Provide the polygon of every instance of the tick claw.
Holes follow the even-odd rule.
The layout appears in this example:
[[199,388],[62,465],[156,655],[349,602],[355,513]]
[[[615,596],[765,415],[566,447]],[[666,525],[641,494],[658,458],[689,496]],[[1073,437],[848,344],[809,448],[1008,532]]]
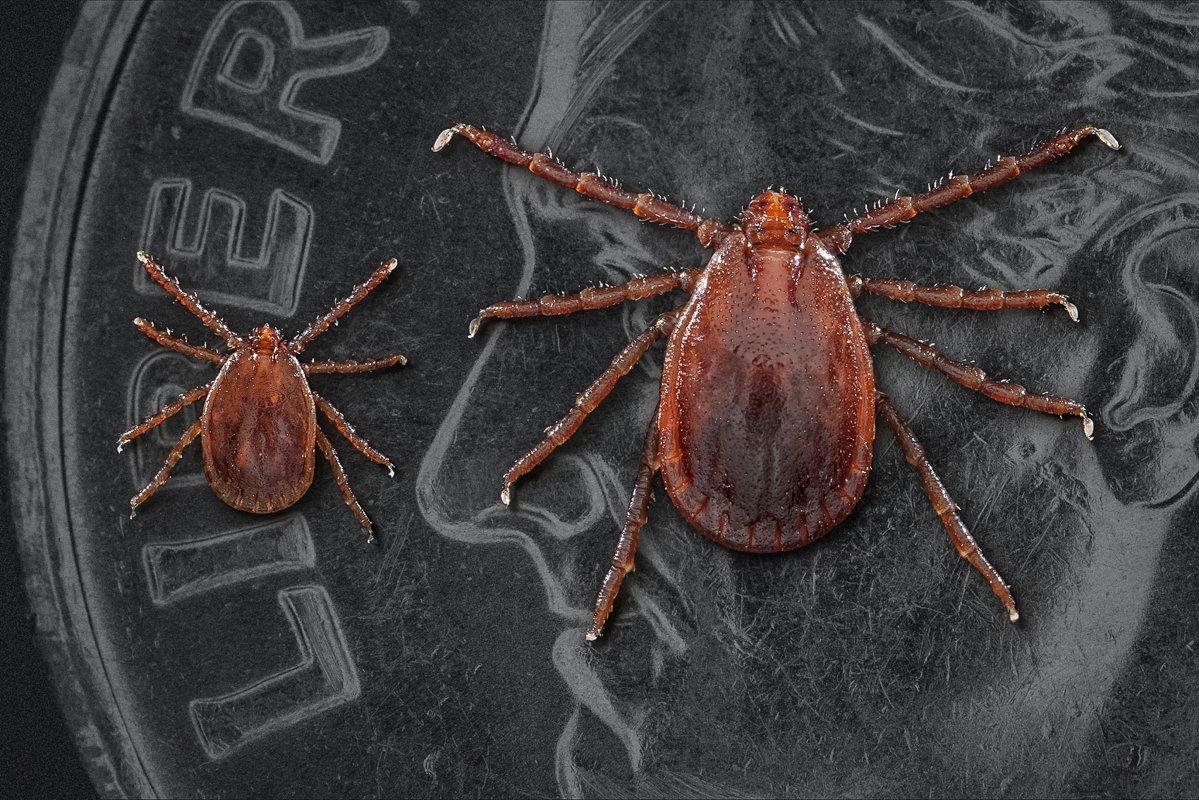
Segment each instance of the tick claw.
[[1084,434],[1088,440],[1093,440],[1094,428],[1094,423],[1092,418],[1087,415],[1084,411],[1081,415],[1082,425]]
[[395,471],[392,464],[389,463],[386,465],[389,473],[389,477],[394,479],[395,475]]
[[469,323],[468,332],[468,338],[474,338],[478,331],[483,318],[481,315],[475,318]]
[[1010,622],[1014,623],[1019,620],[1019,614],[1017,610],[1013,607],[1008,609],[1008,614]]
[[509,484],[505,484],[500,494],[501,502],[506,506],[510,505],[511,495],[510,491],[511,485]]
[[593,629],[586,632],[585,637],[586,641],[591,642],[596,641],[599,637],[600,633]]
[[1067,300],[1063,300],[1062,304],[1068,315],[1073,322],[1078,322],[1080,318],[1078,308],[1071,302]]
[[455,128],[451,127],[441,132],[437,137],[431,149],[434,152],[439,152],[450,142],[455,132]]
[[1113,134],[1105,129],[1096,129],[1096,135],[1100,140],[1104,144],[1113,150],[1117,150],[1121,149],[1121,145]]

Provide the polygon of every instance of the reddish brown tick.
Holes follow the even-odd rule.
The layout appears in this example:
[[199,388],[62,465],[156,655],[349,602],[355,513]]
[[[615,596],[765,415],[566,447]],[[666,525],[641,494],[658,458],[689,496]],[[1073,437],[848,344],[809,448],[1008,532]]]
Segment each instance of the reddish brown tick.
[[1013,622],[1019,617],[1010,589],[980,551],[907,422],[877,387],[869,346],[883,344],[998,402],[1051,414],[1079,416],[1088,439],[1094,427],[1082,404],[1060,396],[1028,393],[1021,385],[991,379],[980,369],[942,356],[932,346],[878,326],[858,314],[853,302],[862,292],[935,306],[986,311],[1061,306],[1077,321],[1077,311],[1064,295],[1048,291],[968,290],[843,274],[836,254],[846,253],[855,235],[904,222],[921,213],[999,185],[1070,151],[1090,134],[1115,150],[1120,146],[1110,132],[1090,126],[1058,134],[1021,157],[1003,157],[979,173],[952,176],[923,194],[899,197],[832,228],[814,231],[800,202],[792,195],[768,190],[755,197],[733,226],[705,219],[654,194],[632,194],[593,173],[576,174],[549,156],[524,152],[512,142],[470,125],[456,124],[438,137],[432,149],[441,150],[457,132],[485,152],[587,197],[633,212],[638,217],[690,230],[715,252],[705,268],[637,278],[621,286],[586,289],[577,294],[500,302],[482,310],[470,327],[472,337],[483,319],[557,315],[607,307],[680,289],[692,295],[686,303],[658,317],[648,329],[631,341],[558,423],[504,475],[501,499],[508,504],[511,486],[565,442],[655,341],[668,337],[657,410],[649,429],[624,528],[595,605],[589,640],[599,637],[624,577],[633,567],[638,534],[645,523],[654,475],[660,472],[670,500],[689,523],[722,546],[741,551],[772,553],[798,548],[824,535],[848,515],[862,495],[871,466],[876,412],[895,434],[904,456],[917,473],[956,550],[985,578]]
[[166,274],[148,253],[137,253],[149,276],[228,345],[229,354],[189,343],[138,317],[133,324],[155,343],[190,357],[221,366],[214,381],[189,391],[119,437],[118,448],[164,422],[189,405],[206,397],[203,412],[171,449],[164,464],[148,485],[130,500],[131,514],[166,481],[188,445],[200,436],[204,476],[220,499],[235,509],[264,515],[290,507],[306,493],[313,479],[316,447],[321,450],[352,513],[373,541],[371,522],[354,496],[332,444],[316,423],[317,408],[357,450],[395,475],[391,462],[355,432],[338,410],[308,386],[308,377],[315,374],[367,372],[407,363],[400,353],[365,361],[298,361],[299,354],[386,279],[396,266],[394,258],[379,266],[368,280],[292,340],[284,342],[279,331],[270,325],[261,325],[244,338],[232,332],[226,324]]

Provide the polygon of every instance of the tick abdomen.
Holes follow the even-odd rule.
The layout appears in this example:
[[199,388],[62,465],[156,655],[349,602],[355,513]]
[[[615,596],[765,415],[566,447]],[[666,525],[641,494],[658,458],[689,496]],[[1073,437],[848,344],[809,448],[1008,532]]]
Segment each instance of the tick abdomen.
[[249,348],[236,352],[228,359],[213,385],[206,402],[202,446],[205,476],[218,495],[234,508],[255,513],[270,513],[293,505],[309,488],[314,473],[315,403],[298,359],[281,349],[265,354]]
[[661,471],[669,495],[684,516],[707,536],[732,549],[769,552],[796,548],[822,535],[849,513],[861,495],[870,466],[874,424],[874,379],[869,352],[842,275],[831,253],[813,244],[798,254],[794,248],[754,247],[735,234],[720,247],[682,316],[667,348],[660,402]]

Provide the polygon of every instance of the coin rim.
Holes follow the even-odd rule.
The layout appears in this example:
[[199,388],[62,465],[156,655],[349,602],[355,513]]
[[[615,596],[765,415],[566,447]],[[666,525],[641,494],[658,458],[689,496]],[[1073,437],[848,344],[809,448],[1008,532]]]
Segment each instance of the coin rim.
[[160,796],[131,737],[98,646],[83,585],[65,493],[61,421],[61,366],[66,292],[81,202],[112,94],[148,8],[148,0],[134,2],[82,4],[43,110],[30,161],[12,255],[6,330],[4,417],[8,426],[5,451],[11,482],[13,524],[37,639],[63,713],[88,774],[100,794],[113,797]]

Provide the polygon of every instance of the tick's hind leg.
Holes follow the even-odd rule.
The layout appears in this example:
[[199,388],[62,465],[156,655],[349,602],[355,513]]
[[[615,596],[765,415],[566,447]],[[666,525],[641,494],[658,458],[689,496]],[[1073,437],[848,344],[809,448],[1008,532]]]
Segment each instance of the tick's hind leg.
[[394,258],[385,262],[375,269],[370,278],[364,283],[356,287],[350,295],[339,301],[325,314],[317,318],[302,332],[291,341],[288,346],[292,353],[297,355],[313,340],[327,331],[343,316],[366,297],[386,279],[394,270],[397,264]]
[[336,452],[326,435],[318,428],[316,432],[316,443],[329,464],[336,483],[343,496],[344,501],[351,511],[360,525],[366,529],[368,543],[374,542],[373,525],[359,504],[349,484],[348,479],[341,465]]
[[173,446],[161,468],[147,486],[130,500],[131,518],[135,515],[136,508],[152,496],[168,479],[173,469],[181,458],[186,448],[201,433],[202,421],[197,419],[185,432],[178,442]]
[[559,422],[547,429],[545,438],[515,462],[504,476],[501,499],[504,504],[509,504],[511,486],[520,478],[535,468],[575,433],[586,418],[613,390],[621,377],[628,373],[637,362],[657,340],[669,335],[677,321],[679,308],[658,317],[651,326],[633,340],[618,354],[609,367],[582,393],[577,397],[573,408]]
[[954,285],[925,286],[902,280],[871,278],[858,275],[851,275],[846,278],[852,297],[857,298],[863,292],[906,303],[915,302],[934,307],[987,311],[1022,309],[1042,309],[1052,305],[1060,305],[1072,320],[1077,322],[1079,318],[1077,307],[1063,294],[1044,290],[1005,291],[996,289],[966,290]]
[[592,624],[586,635],[588,642],[597,639],[601,634],[625,575],[633,570],[639,534],[647,519],[649,505],[652,495],[652,482],[658,470],[658,435],[657,410],[647,435],[631,498],[625,523],[615,552],[595,604]]
[[565,188],[574,190],[587,197],[631,212],[641,218],[693,231],[705,246],[719,244],[733,229],[714,220],[703,218],[652,193],[635,194],[624,190],[596,173],[575,173],[544,153],[533,154],[522,150],[512,142],[492,133],[467,124],[459,123],[441,132],[431,149],[436,152],[444,148],[456,133],[464,137],[481,150],[508,163],[527,169],[536,175]]
[[1007,585],[999,574],[986,559],[978,545],[957,513],[957,507],[927,459],[923,447],[907,423],[884,394],[878,392],[876,402],[879,414],[894,434],[906,460],[916,469],[928,497],[958,554],[969,562],[987,581],[991,589],[1004,605],[1011,621],[1015,622],[1019,617],[1013,597]]
[[394,467],[389,459],[374,448],[363,438],[356,431],[346,420],[343,414],[316,392],[312,393],[317,406],[330,420],[341,434],[361,453],[370,460],[387,468],[390,476],[394,478]]
[[168,404],[142,422],[122,434],[118,439],[117,452],[121,452],[125,444],[154,428],[173,416],[187,406],[199,400],[207,395],[212,385],[210,383],[203,386],[195,388],[182,395],[176,400]]
[[703,269],[692,269],[657,275],[639,277],[617,286],[588,288],[574,294],[564,295],[546,295],[538,299],[502,301],[482,309],[469,325],[468,337],[473,338],[483,320],[489,318],[503,319],[566,315],[580,311],[606,308],[630,301],[639,300],[681,289],[690,292]]
[[919,214],[1003,184],[1020,175],[1067,154],[1085,138],[1093,135],[1110,148],[1119,149],[1120,145],[1111,133],[1103,129],[1088,125],[1052,137],[1022,156],[1006,156],[998,158],[995,164],[981,171],[967,175],[953,175],[925,193],[898,197],[840,225],[821,231],[817,234],[825,244],[841,252],[845,252],[856,235],[907,221]]
[[981,369],[943,356],[931,345],[883,328],[867,320],[862,319],[867,341],[872,345],[880,343],[889,346],[923,366],[935,369],[960,385],[1001,403],[1059,416],[1077,416],[1081,419],[1084,435],[1089,439],[1093,438],[1094,424],[1081,403],[1071,399],[1055,395],[1030,393],[1020,384],[993,380]]

